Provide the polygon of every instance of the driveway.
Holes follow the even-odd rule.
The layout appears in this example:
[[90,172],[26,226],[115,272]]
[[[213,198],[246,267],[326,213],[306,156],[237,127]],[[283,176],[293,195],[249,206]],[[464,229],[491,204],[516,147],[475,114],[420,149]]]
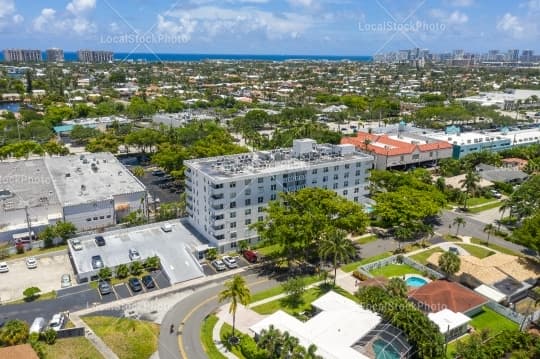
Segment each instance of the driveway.
[[439,244],[439,247],[445,251],[448,251],[450,247],[456,248],[458,251],[459,255],[470,255],[469,252],[464,249],[458,244],[448,242],[444,242]]

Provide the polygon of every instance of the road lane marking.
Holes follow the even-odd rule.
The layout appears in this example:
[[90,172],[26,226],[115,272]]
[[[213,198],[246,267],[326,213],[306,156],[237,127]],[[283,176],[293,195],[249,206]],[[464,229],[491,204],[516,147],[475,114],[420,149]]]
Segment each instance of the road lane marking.
[[[193,314],[202,307],[207,304],[213,300],[218,299],[218,294],[211,297],[200,303],[189,311],[180,323],[186,323]],[[178,337],[178,342],[181,356],[184,358],[189,359],[186,354],[183,343],[183,336],[181,333]],[[251,287],[271,280],[269,279],[262,279],[264,280],[257,281],[249,284],[248,287]],[[201,346],[204,350],[204,344],[203,346],[201,341]],[[178,324],[177,328],[181,327]],[[182,328],[183,330],[183,325]]]

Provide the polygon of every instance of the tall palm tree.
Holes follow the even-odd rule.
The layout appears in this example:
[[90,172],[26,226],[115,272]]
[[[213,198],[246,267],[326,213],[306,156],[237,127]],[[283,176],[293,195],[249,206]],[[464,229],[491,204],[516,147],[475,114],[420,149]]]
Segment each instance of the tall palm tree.
[[488,237],[487,238],[487,246],[489,246],[490,236],[493,234],[495,234],[495,227],[492,225],[494,224],[486,224],[483,229],[484,234],[485,233],[487,233]]
[[219,302],[222,302],[226,300],[230,300],[231,301],[229,309],[229,313],[231,313],[233,317],[232,333],[232,337],[236,336],[235,335],[235,319],[237,308],[239,303],[245,306],[249,303],[251,297],[249,288],[247,286],[245,279],[239,275],[235,275],[231,280],[227,281],[224,285],[225,289],[218,294]]
[[467,206],[467,203],[469,196],[474,196],[477,192],[479,188],[480,178],[480,177],[475,171],[471,170],[469,170],[466,175],[464,179],[460,180],[459,183],[461,184],[461,188],[464,188],[466,194],[464,202],[464,207],[466,210]]
[[463,217],[459,216],[453,220],[453,224],[456,225],[456,238],[459,234],[459,231],[460,227],[465,227],[466,223],[465,219]]
[[398,277],[393,277],[395,278],[391,278],[386,286],[386,290],[391,294],[394,296],[404,298],[408,297],[407,296],[407,286],[405,282],[400,278]]
[[505,199],[501,201],[501,206],[499,207],[499,211],[501,214],[501,216],[498,224],[498,228],[500,229],[501,223],[507,210],[510,210],[510,216],[512,216],[512,205],[510,201],[510,199]]
[[449,251],[443,253],[439,258],[438,265],[441,271],[445,273],[447,276],[452,275],[458,272],[460,268],[461,264],[461,260],[460,260],[459,256]]
[[333,258],[334,274],[334,287],[336,283],[337,267],[339,262],[345,262],[349,259],[354,257],[356,250],[351,241],[347,237],[345,231],[338,229],[331,231],[325,236],[320,245],[319,251],[321,256],[325,258],[331,257]]

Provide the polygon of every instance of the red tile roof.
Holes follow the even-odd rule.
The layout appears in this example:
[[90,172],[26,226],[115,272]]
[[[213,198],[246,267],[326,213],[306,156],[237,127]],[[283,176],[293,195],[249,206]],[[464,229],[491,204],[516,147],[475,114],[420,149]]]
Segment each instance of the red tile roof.
[[7,359],[40,359],[30,344],[22,344],[20,345],[10,346],[8,347],[0,348],[0,358]]
[[[360,150],[366,150],[375,154],[392,156],[409,154],[417,150],[420,152],[426,152],[436,150],[453,148],[450,143],[443,141],[434,141],[429,143],[419,144],[414,144],[389,137],[387,134],[377,135],[362,132],[358,132],[356,137],[344,137],[341,141],[342,144],[353,144]],[[366,141],[370,142],[366,147]]]
[[465,313],[472,309],[482,305],[487,302],[487,299],[471,290],[457,283],[444,280],[435,280],[417,289],[415,289],[409,293],[409,298],[422,304],[428,312],[437,312],[446,308],[456,312]]

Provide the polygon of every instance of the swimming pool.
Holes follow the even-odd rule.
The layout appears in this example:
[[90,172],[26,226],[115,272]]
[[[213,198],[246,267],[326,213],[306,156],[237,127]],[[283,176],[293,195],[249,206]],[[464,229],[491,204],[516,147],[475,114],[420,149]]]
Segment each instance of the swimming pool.
[[395,349],[392,345],[381,339],[377,339],[372,343],[373,350],[375,354],[375,359],[400,359],[401,357],[400,355]]
[[413,276],[411,276],[407,278],[405,282],[407,286],[412,287],[419,287],[423,286],[427,284],[427,281],[424,279],[419,277]]

